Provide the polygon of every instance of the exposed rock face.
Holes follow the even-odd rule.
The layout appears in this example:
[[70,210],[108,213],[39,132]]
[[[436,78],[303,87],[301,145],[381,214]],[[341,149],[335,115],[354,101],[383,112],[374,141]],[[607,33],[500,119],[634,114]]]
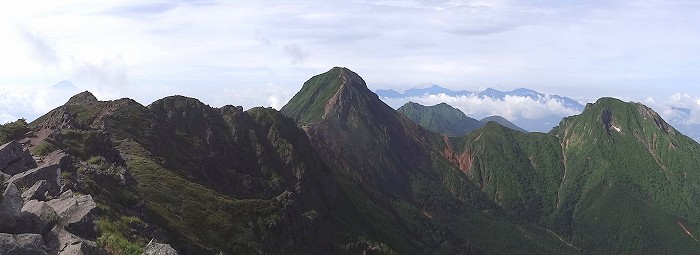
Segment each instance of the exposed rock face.
[[51,186],[48,181],[43,180],[39,180],[31,187],[22,193],[22,198],[26,201],[34,200],[45,201],[50,200],[49,190],[56,188]]
[[14,175],[37,166],[32,156],[28,150],[24,150],[21,144],[16,141],[12,141],[1,146],[0,147],[0,169],[4,174]]
[[152,239],[146,247],[144,253],[144,255],[178,255],[177,251],[168,244],[163,244],[155,242]]
[[0,233],[0,253],[4,254],[21,255],[38,255],[47,254],[45,245],[42,236],[38,234],[23,234],[15,235],[3,233]]
[[14,184],[10,183],[4,192],[3,195],[2,203],[0,203],[0,232],[13,232],[15,226],[23,205],[23,200],[17,188]]
[[96,246],[89,244],[86,242],[80,242],[76,243],[72,243],[67,246],[61,251],[60,251],[59,255],[93,255],[102,254],[102,253]]
[[19,233],[28,233],[45,234],[53,228],[58,221],[58,216],[54,210],[46,202],[34,200],[26,202],[19,216],[18,223],[16,230]]
[[103,253],[97,248],[97,244],[93,241],[87,240],[72,234],[59,226],[55,226],[50,232],[44,235],[48,252],[48,254],[54,255],[97,255]]
[[62,170],[66,170],[70,168],[73,162],[72,158],[69,155],[62,151],[55,151],[47,155],[42,158],[41,159],[40,165],[44,166],[49,165],[58,165]]
[[33,186],[38,182],[42,180],[46,181],[48,195],[52,197],[58,196],[60,193],[60,173],[61,169],[59,164],[52,164],[43,166],[18,174],[12,177],[8,182],[13,184],[17,186],[17,188],[22,190],[27,189]]
[[65,227],[67,231],[84,238],[93,239],[97,237],[96,225],[95,224],[97,218],[96,205],[90,194],[62,199],[57,199],[49,201],[48,203],[57,213],[60,219],[60,225]]

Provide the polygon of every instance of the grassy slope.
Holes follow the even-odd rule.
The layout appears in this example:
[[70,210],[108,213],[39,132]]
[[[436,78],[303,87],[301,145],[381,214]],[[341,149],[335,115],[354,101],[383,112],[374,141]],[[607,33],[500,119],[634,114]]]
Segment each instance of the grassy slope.
[[295,103],[287,104],[279,110],[287,116],[296,120],[303,125],[320,121],[325,111],[325,106],[341,85],[342,81],[339,77],[343,69],[339,67],[335,67],[327,72],[315,76],[306,82],[302,88],[290,101]]
[[279,218],[279,211],[270,200],[260,200],[256,199],[238,200],[217,193],[208,188],[185,179],[165,169],[148,157],[148,153],[137,143],[131,140],[121,140],[118,146],[138,184],[138,189],[150,214],[164,227],[178,234],[184,241],[191,242],[204,247],[214,247],[227,251],[234,252],[253,253],[264,248],[260,243],[254,241],[256,232],[260,229],[264,230]]
[[472,155],[473,159],[469,177],[473,182],[477,183],[488,196],[509,211],[530,222],[542,224],[546,222],[548,216],[556,207],[557,192],[563,173],[563,166],[561,160],[561,150],[555,137],[549,135],[537,133],[522,133],[506,128],[495,123],[490,123],[466,136],[450,139],[451,147],[456,148],[458,154],[467,153]]
[[[696,224],[700,218],[699,193],[700,173],[692,168],[700,159],[700,146],[685,136],[678,134],[649,109],[639,104],[632,104],[613,99],[601,99],[580,115],[566,119],[559,128],[552,131],[561,138],[565,153],[567,175],[560,192],[560,210],[556,212],[554,227],[574,235],[583,245],[594,243],[600,232],[592,232],[595,221],[583,216],[584,196],[595,193],[604,184],[615,186],[609,192],[596,198],[598,213],[615,213],[616,217],[634,219],[645,218],[658,225],[649,225],[643,221],[612,221],[608,231],[619,238],[615,243],[605,242],[609,250],[632,249],[639,246],[637,239],[620,238],[626,236],[627,229],[637,227],[634,233],[643,237],[645,242],[654,241],[654,237],[670,236],[656,241],[659,247],[678,247],[682,249],[699,250],[698,243],[682,241],[691,237],[679,235],[678,225],[669,218],[681,217],[689,220],[690,225]],[[641,207],[619,202],[631,197],[645,205]],[[651,246],[640,246],[641,251],[652,253]]]
[[573,223],[576,234],[574,240],[584,253],[591,254],[696,254],[700,249],[700,244],[696,238],[686,233],[684,227],[693,235],[698,235],[700,229],[696,223],[680,217],[674,216],[661,209],[653,206],[643,199],[631,193],[629,187],[615,181],[608,181],[596,185],[586,193],[578,206],[577,215]]
[[524,134],[504,129],[494,125],[482,128],[464,137],[450,139],[451,146],[461,153],[473,153],[473,163],[470,179],[480,185],[487,195],[506,209],[522,218],[549,228],[574,242],[583,252],[596,254],[608,251],[649,254],[697,251],[699,247],[695,239],[683,232],[677,222],[682,222],[691,233],[697,232],[699,172],[691,167],[698,164],[698,144],[673,130],[654,113],[642,105],[624,103],[618,100],[602,99],[579,116],[567,118],[551,133],[557,136],[536,133]]
[[483,126],[489,122],[495,122],[505,127],[507,127],[513,130],[518,131],[525,133],[528,133],[528,131],[519,127],[513,123],[506,119],[500,116],[489,116],[480,120]]
[[468,117],[461,111],[448,105],[443,103],[432,106],[425,106],[410,102],[396,110],[401,113],[421,126],[436,133],[452,136],[462,136],[478,128],[483,125],[479,121]]

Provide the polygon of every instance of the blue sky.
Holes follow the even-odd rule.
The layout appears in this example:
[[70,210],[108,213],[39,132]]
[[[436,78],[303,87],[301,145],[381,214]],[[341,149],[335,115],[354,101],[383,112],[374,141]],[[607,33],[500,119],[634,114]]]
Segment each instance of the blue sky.
[[346,66],[360,74],[372,89],[387,88],[400,90],[437,84],[451,89],[478,90],[487,86],[505,90],[525,87],[549,94],[561,94],[587,102],[606,95],[643,102],[657,108],[676,106],[699,110],[695,118],[700,124],[700,29],[700,1],[509,1],[505,0],[483,1],[215,1],[30,1],[0,2],[0,113],[0,120],[22,117],[32,118],[62,103],[67,96],[46,87],[66,79],[82,90],[90,90],[101,99],[131,97],[144,104],[174,93],[195,97],[211,105],[273,106],[278,108],[296,93],[305,80],[334,66]]

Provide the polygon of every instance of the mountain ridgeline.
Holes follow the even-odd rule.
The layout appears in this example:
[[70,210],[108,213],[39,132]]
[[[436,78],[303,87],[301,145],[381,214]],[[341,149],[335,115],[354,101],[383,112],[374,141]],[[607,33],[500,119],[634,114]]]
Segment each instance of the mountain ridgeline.
[[505,127],[518,131],[527,133],[527,131],[519,127],[502,117],[498,116],[492,116],[479,120],[474,119],[467,116],[461,111],[445,103],[441,103],[433,106],[425,106],[412,102],[408,102],[396,110],[401,113],[421,126],[433,132],[453,137],[458,136],[462,136],[485,125],[489,122],[495,122]]
[[413,102],[409,102],[396,110],[401,113],[421,126],[433,132],[450,136],[459,136],[464,135],[484,125],[478,120],[468,117],[461,111],[447,104],[443,103],[432,106],[424,106]]
[[[346,68],[337,67],[311,78],[280,112],[271,108],[211,107],[193,98],[173,95],[144,106],[130,99],[99,101],[87,91],[76,95],[64,104],[29,124],[19,121],[0,129],[7,140],[16,139],[42,163],[59,152],[73,160],[61,161],[60,190],[94,197],[94,217],[80,222],[97,230],[95,235],[59,239],[59,245],[47,241],[43,247],[66,247],[77,242],[107,254],[148,254],[152,242],[168,245],[181,254],[698,254],[700,245],[700,145],[675,130],[650,109],[642,105],[605,97],[590,105],[580,115],[568,117],[549,133],[524,133],[493,123],[466,119],[462,112],[446,105],[430,106],[408,105],[400,112],[390,108],[368,89],[363,78]],[[23,198],[11,192],[17,176],[3,182],[7,196],[0,207]],[[22,234],[0,224],[0,233]],[[12,244],[14,251],[23,251],[25,243]],[[0,209],[0,221],[8,210]]]

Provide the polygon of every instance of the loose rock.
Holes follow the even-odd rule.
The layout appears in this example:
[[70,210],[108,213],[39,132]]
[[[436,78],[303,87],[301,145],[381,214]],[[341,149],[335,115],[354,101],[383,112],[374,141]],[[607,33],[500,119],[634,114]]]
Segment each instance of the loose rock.
[[17,233],[29,233],[44,234],[51,230],[55,226],[59,219],[56,213],[46,202],[34,200],[31,200],[26,203],[22,209],[21,213],[20,213],[16,229]]
[[23,255],[43,255],[47,254],[46,247],[43,240],[42,236],[38,234],[21,234],[15,235],[3,233],[0,233],[0,251],[2,254]]
[[4,173],[11,175],[14,175],[33,168],[37,166],[30,152],[22,147],[22,145],[15,141],[10,142],[0,146],[0,170]]
[[60,195],[60,173],[61,169],[59,164],[51,164],[53,165],[48,165],[29,170],[13,176],[8,182],[16,185],[18,189],[24,190],[29,188],[39,181],[44,180],[47,182],[48,186],[49,195],[54,197]]
[[22,193],[22,197],[25,201],[36,200],[43,201],[47,201],[53,198],[50,194],[50,190],[54,189],[55,191],[56,187],[52,187],[46,180],[39,180],[31,187]]
[[4,192],[2,201],[0,204],[0,232],[13,232],[24,202],[17,187],[14,184],[10,183]]
[[152,240],[151,240],[146,247],[144,253],[144,255],[178,255],[177,251],[168,244],[164,244],[158,243]]
[[48,202],[48,203],[56,212],[59,216],[60,220],[60,225],[65,227],[66,230],[76,235],[84,238],[93,239],[97,237],[96,223],[97,215],[97,208],[96,204],[90,195],[83,195],[64,199],[55,199]]
[[48,253],[52,255],[93,255],[102,254],[98,248],[96,242],[82,238],[70,233],[61,227],[57,225],[51,231],[44,235],[44,239],[46,242]]

